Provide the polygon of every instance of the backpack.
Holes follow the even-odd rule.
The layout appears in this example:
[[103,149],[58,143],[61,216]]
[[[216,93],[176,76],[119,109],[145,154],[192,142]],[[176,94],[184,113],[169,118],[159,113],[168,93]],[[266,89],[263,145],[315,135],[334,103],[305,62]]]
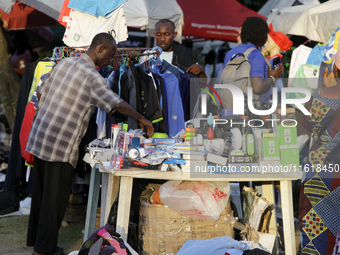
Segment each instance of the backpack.
[[[233,56],[222,71],[222,84],[229,84],[234,85],[240,88],[244,92],[242,93],[247,93],[247,87],[251,87],[250,72],[250,66],[248,58],[249,54],[257,48],[249,48],[243,53],[238,53]],[[233,98],[231,93],[229,89],[220,89],[220,96],[223,104],[223,108],[228,109],[233,109]],[[254,100],[258,103],[254,106],[259,106],[259,95],[253,94],[253,102]],[[271,69],[271,65],[265,57],[265,59],[267,64]]]

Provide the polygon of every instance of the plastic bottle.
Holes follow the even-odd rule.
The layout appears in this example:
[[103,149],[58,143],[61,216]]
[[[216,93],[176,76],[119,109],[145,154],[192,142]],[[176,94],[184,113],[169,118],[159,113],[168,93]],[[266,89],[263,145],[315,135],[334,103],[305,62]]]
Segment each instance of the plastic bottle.
[[196,129],[192,127],[187,126],[186,131],[186,139],[184,140],[188,141],[192,141],[193,139],[196,135]]
[[115,154],[117,150],[117,142],[119,131],[120,130],[118,125],[116,124],[112,124],[111,129],[111,148]]
[[207,139],[210,140],[214,139],[214,132],[211,128],[210,126],[209,129],[207,132]]
[[210,114],[209,112],[209,116],[207,118],[207,123],[209,126],[213,126],[214,124],[214,117],[211,112]]

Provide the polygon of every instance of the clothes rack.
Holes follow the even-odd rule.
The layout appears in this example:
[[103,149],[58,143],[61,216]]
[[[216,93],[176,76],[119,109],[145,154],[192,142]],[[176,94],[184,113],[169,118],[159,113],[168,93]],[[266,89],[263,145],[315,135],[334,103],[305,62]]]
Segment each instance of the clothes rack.
[[[114,57],[125,57],[132,56],[130,57],[140,56],[155,55],[156,53],[157,57],[160,55],[160,51],[158,50],[153,50],[150,48],[118,48],[117,51],[118,55],[117,53]],[[142,53],[138,52],[140,51],[144,53]],[[137,54],[136,52],[137,50]]]

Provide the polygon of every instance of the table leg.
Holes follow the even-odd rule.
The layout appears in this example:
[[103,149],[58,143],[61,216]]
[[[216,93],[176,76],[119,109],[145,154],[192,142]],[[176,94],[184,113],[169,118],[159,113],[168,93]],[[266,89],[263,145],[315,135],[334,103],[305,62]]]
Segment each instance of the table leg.
[[90,179],[89,192],[87,208],[85,224],[84,238],[84,242],[87,240],[90,235],[94,232],[95,228],[96,219],[98,204],[99,195],[100,187],[101,174],[96,164],[91,170],[91,175]]
[[[105,208],[104,219],[105,223],[104,224],[108,222],[108,218],[110,213],[111,208],[118,194],[120,183],[120,177],[114,176],[113,174],[109,174],[108,179],[108,184],[106,194],[107,194],[105,204]],[[101,202],[104,203],[104,201]]]
[[118,210],[117,217],[117,222],[116,231],[120,234],[123,239],[127,240],[130,212],[131,201],[133,182],[133,178],[131,177],[121,177],[120,183],[119,194]]
[[100,214],[100,226],[104,226],[106,222],[107,219],[105,217],[106,208],[107,204],[106,204],[108,188],[109,176],[111,174],[103,172],[102,171],[101,190],[101,202],[100,209],[101,207]]
[[[262,191],[263,197],[267,199],[267,201],[273,204],[273,208],[272,213],[269,224],[269,234],[277,236],[277,223],[275,201],[275,197],[274,182],[263,182],[262,185]],[[275,243],[275,247],[274,250],[277,255],[279,251],[279,249],[278,240],[276,239]]]
[[294,226],[293,198],[292,193],[292,184],[291,180],[283,180],[285,181],[280,181],[281,201],[282,207],[283,229],[285,248],[285,254],[296,255],[295,231]]

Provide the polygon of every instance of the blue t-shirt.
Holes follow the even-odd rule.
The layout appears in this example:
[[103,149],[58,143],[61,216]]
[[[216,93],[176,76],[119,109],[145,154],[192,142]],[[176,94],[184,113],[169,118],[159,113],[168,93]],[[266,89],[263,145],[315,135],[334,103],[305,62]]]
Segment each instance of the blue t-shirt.
[[[250,77],[257,77],[268,78],[268,67],[264,58],[264,57],[260,51],[256,49],[251,52],[248,57],[249,62],[251,67],[250,72]],[[249,43],[245,43],[247,44],[241,44],[227,52],[227,53],[224,59],[224,68],[226,65],[235,54],[239,53],[243,53],[248,49],[252,47],[252,48],[256,48],[255,44]]]

